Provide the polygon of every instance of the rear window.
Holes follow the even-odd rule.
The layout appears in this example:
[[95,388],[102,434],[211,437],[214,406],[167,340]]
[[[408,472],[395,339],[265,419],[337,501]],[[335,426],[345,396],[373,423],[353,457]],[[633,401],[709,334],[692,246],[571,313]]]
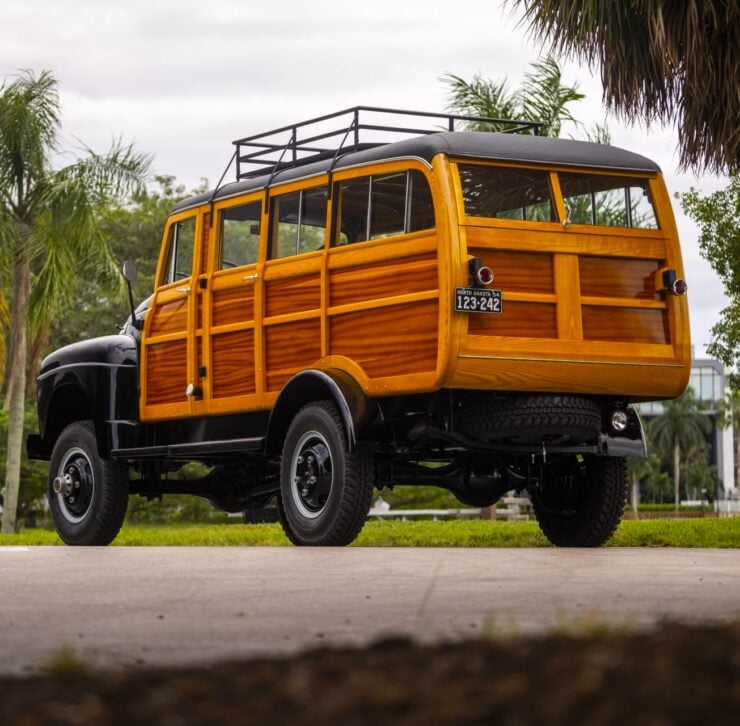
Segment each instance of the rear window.
[[[558,216],[551,179],[556,173],[546,170],[511,168],[478,164],[459,164],[459,171],[465,214],[470,217],[539,222],[558,222]],[[558,172],[557,176],[568,220],[572,224],[649,229],[658,229],[658,224],[647,180],[606,174]]]
[[618,176],[560,172],[558,176],[567,213],[571,223],[592,225],[649,229],[657,229],[658,225],[649,191],[647,180]]

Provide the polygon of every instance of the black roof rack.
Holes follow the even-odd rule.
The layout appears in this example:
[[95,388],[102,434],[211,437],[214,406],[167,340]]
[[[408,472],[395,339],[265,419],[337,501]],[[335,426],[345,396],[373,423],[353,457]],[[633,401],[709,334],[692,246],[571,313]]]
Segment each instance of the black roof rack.
[[[235,152],[219,183],[218,188],[232,163],[236,160],[236,181],[267,174],[271,179],[280,170],[299,166],[323,159],[332,159],[331,169],[338,158],[347,153],[384,145],[408,136],[416,136],[455,130],[456,122],[474,122],[492,127],[501,132],[537,134],[542,124],[537,122],[374,107],[358,106],[233,141]],[[398,116],[404,119],[426,119],[427,123],[421,127],[399,126]],[[445,122],[444,128],[437,125],[440,119]]]

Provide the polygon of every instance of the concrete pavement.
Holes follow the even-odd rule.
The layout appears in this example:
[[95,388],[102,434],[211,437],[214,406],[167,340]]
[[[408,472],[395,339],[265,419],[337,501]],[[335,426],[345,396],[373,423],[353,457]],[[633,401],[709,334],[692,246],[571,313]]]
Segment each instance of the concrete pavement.
[[606,548],[593,550],[536,549],[268,548],[137,548],[0,547],[0,673],[28,673],[64,646],[100,666],[209,662],[246,656],[284,654],[322,645],[359,645],[385,635],[404,634],[426,642],[501,633],[532,634],[556,627],[593,623],[646,628],[663,619],[698,622],[740,620],[740,550]]

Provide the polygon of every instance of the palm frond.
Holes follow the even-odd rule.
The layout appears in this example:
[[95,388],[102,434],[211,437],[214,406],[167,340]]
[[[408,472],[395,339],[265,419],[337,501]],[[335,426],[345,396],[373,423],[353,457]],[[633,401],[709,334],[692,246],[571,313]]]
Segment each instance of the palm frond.
[[13,83],[0,85],[0,185],[1,203],[11,209],[16,216],[25,216],[25,196],[28,189],[38,179],[42,178],[48,166],[49,155],[55,148],[60,122],[60,106],[55,80],[49,71],[43,71],[37,78],[31,71],[23,71]]
[[533,71],[525,75],[525,79],[519,95],[521,107],[525,118],[542,122],[544,126],[544,135],[559,137],[563,123],[570,123],[577,127],[581,125],[570,111],[569,104],[582,100],[586,96],[577,90],[577,84],[570,86],[563,85],[562,73],[559,65],[552,56],[548,55],[543,59],[532,64]]
[[523,11],[523,21],[538,39],[549,44],[553,52],[571,57],[601,70],[605,104],[630,121],[673,123],[677,126],[681,168],[730,174],[740,170],[740,128],[737,123],[740,113],[740,3],[723,0],[686,0],[680,3],[649,0],[618,2],[611,0],[509,0]]
[[[446,74],[441,80],[449,86],[447,109],[462,115],[477,116],[490,118],[509,119],[520,118],[520,109],[516,93],[509,91],[506,80],[495,82],[484,78],[479,74],[475,74],[470,82],[458,76],[451,74]],[[472,122],[467,125],[469,130],[491,130],[491,124]]]

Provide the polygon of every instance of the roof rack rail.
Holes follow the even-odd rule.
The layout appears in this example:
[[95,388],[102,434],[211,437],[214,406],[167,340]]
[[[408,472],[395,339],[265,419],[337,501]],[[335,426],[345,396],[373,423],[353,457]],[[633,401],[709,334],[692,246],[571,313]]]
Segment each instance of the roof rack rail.
[[[508,133],[530,133],[536,135],[543,124],[532,121],[494,118],[363,106],[358,106],[233,141],[235,151],[231,161],[236,160],[236,181],[268,173],[271,179],[281,169],[295,167],[332,157],[332,167],[340,155],[397,141],[404,136],[415,136],[455,130],[455,122],[473,122],[493,126],[498,131]],[[426,118],[429,125],[421,128],[396,125],[400,122],[387,117]],[[446,128],[432,125],[440,119],[444,120]]]

